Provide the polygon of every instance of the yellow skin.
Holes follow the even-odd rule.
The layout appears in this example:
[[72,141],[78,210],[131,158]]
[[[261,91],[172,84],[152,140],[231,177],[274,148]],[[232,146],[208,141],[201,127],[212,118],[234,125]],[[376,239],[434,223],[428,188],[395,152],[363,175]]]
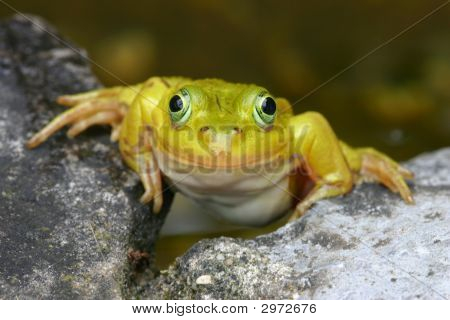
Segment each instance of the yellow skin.
[[235,84],[215,79],[194,80],[178,77],[153,77],[143,83],[133,86],[102,89],[79,94],[59,97],[58,102],[71,108],[57,117],[26,143],[29,148],[36,147],[64,126],[69,125],[68,137],[74,137],[92,125],[106,124],[112,126],[111,140],[119,142],[120,152],[125,162],[140,176],[145,192],[141,199],[144,204],[153,201],[153,212],[158,213],[162,205],[162,178],[164,177],[171,186],[197,201],[220,212],[219,216],[232,222],[248,225],[264,225],[283,215],[291,208],[295,208],[291,220],[299,217],[315,202],[321,199],[342,195],[350,191],[355,184],[364,181],[378,181],[394,192],[398,192],[407,203],[414,202],[405,180],[413,177],[411,172],[403,168],[387,156],[371,148],[352,148],[338,139],[325,118],[317,112],[307,112],[294,116],[289,102],[282,98],[274,98],[264,88],[251,84]]

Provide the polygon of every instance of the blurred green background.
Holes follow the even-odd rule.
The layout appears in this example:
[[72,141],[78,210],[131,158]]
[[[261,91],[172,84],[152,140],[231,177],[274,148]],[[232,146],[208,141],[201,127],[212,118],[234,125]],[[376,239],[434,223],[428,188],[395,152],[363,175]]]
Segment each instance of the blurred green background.
[[[235,82],[251,82],[265,86],[276,95],[286,97],[293,102],[303,97],[350,64],[417,21],[445,1],[408,1],[396,2],[384,0],[353,1],[295,1],[185,0],[181,1],[153,0],[106,1],[98,0],[57,1],[43,0],[7,0],[8,4],[20,11],[39,15],[47,19],[72,41],[87,49],[92,59],[128,83],[139,82],[152,75],[181,75],[195,78],[216,77]],[[388,153],[398,160],[404,160],[418,153],[450,144],[450,4],[363,61],[295,105],[295,111],[316,110],[325,115],[341,138],[356,146],[371,145]],[[119,84],[118,80],[94,66],[96,73],[105,85]],[[0,3],[0,17],[6,17],[14,13],[11,9]]]

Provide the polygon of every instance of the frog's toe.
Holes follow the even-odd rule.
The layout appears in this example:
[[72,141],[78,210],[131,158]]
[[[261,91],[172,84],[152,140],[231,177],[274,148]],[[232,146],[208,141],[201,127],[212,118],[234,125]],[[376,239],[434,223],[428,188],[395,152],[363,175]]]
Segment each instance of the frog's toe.
[[380,181],[382,183],[388,187],[388,188],[394,192],[398,192],[406,203],[414,203],[414,201],[410,190],[404,178],[400,172],[394,169],[391,170],[387,170],[390,171],[390,175],[383,175]]
[[154,194],[153,189],[149,189],[144,192],[144,193],[140,198],[140,202],[143,204],[147,204],[151,202],[153,198]]
[[155,192],[154,191],[153,206],[153,212],[155,213],[159,213],[162,207],[163,201],[163,193],[161,179],[160,171],[156,170],[152,175],[152,181]]
[[414,204],[415,202],[411,192],[409,188],[403,180],[404,187],[399,188],[399,192],[402,198],[406,203],[410,204]]
[[153,213],[159,213],[162,207],[163,202],[163,198],[162,194],[157,194],[156,196],[155,194],[153,205]]
[[104,112],[99,112],[85,118],[80,119],[72,124],[70,128],[67,133],[68,138],[73,138],[90,127],[96,125],[109,125],[114,126],[114,124],[119,122],[123,119],[119,112],[113,111],[102,111]]
[[404,179],[410,180],[414,179],[414,173],[411,171],[399,165],[397,169],[400,174],[401,174]]
[[151,189],[153,190],[148,190],[141,196],[140,201],[143,204],[149,204],[152,200],[153,202],[153,213],[159,213],[162,207],[163,201],[163,197],[162,192],[156,192],[156,190]]
[[414,175],[412,172],[400,166],[396,162],[385,156],[375,154],[365,155],[361,172],[363,177],[375,180],[381,183],[390,189],[393,193],[399,193],[405,202],[410,203],[414,203],[413,197],[405,179],[412,179]]
[[113,87],[115,88],[110,88],[95,90],[90,91],[76,94],[59,96],[57,99],[57,102],[62,105],[69,107],[77,106],[81,103],[91,100],[102,98],[113,98],[120,93],[120,87]]
[[41,130],[40,132],[36,134],[26,142],[26,147],[30,149],[32,149],[38,146],[48,139],[48,137],[52,134],[43,133]]
[[304,215],[311,205],[310,203],[309,203],[302,202],[298,204],[289,218],[288,221],[291,222],[299,218]]
[[153,199],[153,213],[157,213],[161,210],[163,202],[163,194],[161,178],[161,174],[159,170],[155,167],[155,163],[150,159],[144,159],[143,162],[145,166],[142,174],[140,174],[141,181],[143,184],[145,192],[140,199],[141,204],[149,204]]
[[110,137],[111,142],[117,142],[119,139],[121,127],[122,127],[121,122],[114,122],[116,123],[112,123],[112,129]]
[[77,96],[75,95],[62,95],[64,96],[59,96],[56,101],[57,101],[58,104],[68,107],[72,107],[82,102],[81,99],[74,98]]

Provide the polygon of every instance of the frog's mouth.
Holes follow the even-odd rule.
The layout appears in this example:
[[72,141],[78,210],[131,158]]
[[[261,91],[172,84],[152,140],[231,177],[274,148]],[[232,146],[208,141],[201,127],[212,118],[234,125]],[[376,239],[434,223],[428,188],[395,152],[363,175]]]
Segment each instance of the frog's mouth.
[[185,168],[198,168],[210,170],[237,169],[248,170],[256,169],[258,170],[264,167],[271,167],[276,166],[287,161],[287,144],[281,145],[274,150],[267,152],[250,155],[251,154],[245,154],[238,156],[233,155],[231,152],[222,152],[212,153],[207,156],[199,156],[192,153],[187,153],[176,150],[167,145],[159,144],[156,152],[159,158],[166,163],[175,164]]

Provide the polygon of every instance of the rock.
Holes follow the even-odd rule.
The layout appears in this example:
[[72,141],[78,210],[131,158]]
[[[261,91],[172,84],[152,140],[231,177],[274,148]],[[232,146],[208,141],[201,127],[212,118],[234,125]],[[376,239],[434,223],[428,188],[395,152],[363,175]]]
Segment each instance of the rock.
[[0,24],[0,299],[115,299],[127,296],[131,267],[139,268],[148,264],[152,258],[151,250],[172,198],[169,192],[164,195],[166,204],[162,214],[152,215],[148,206],[141,205],[138,200],[143,191],[136,176],[122,164],[117,146],[109,141],[109,129],[93,129],[71,141],[63,133],[59,133],[37,149],[31,151],[24,148],[25,141],[53,117],[64,109],[53,102],[58,95],[85,91],[100,85],[89,69],[85,52],[59,36],[55,29],[39,18],[16,16]]
[[[358,187],[349,195],[319,202],[302,218],[281,228],[273,233],[250,240],[234,239],[225,237],[200,241],[195,245],[158,278],[149,283],[142,291],[140,297],[154,299],[330,299],[450,299],[450,148],[419,156],[405,164],[417,174],[413,187],[416,205],[406,205],[400,198],[377,184],[364,184]],[[204,281],[207,274],[209,281]]]

